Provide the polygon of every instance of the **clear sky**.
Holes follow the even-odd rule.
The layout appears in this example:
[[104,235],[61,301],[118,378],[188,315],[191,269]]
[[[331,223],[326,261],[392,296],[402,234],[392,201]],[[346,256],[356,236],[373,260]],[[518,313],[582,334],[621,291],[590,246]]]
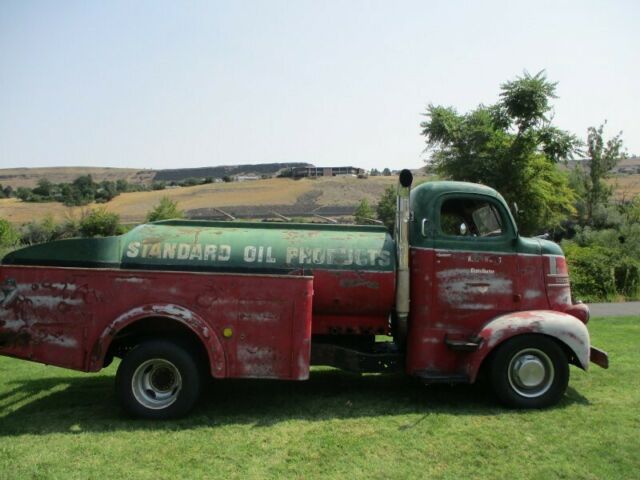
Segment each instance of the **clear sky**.
[[420,167],[425,156],[419,125],[427,103],[451,105],[462,111],[497,100],[499,84],[527,70],[532,73],[545,69],[550,80],[558,81],[555,121],[560,126],[585,138],[587,127],[608,120],[607,135],[621,130],[629,153],[640,153],[640,1],[539,1],[532,2],[396,1],[229,1],[225,2],[129,1],[54,1],[1,0],[0,5],[0,168],[79,165],[145,168],[174,168],[246,163],[291,162],[383,168]]

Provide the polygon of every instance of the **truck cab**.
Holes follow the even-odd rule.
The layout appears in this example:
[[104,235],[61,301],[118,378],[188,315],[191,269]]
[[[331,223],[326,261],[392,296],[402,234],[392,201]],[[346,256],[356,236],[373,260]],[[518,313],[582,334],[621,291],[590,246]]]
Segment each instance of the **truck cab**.
[[413,190],[410,199],[410,293],[411,303],[407,349],[407,373],[421,377],[426,381],[474,382],[481,366],[488,368],[495,389],[504,402],[514,406],[545,406],[555,403],[565,391],[568,378],[568,361],[586,370],[591,357],[606,367],[605,354],[590,347],[586,325],[589,319],[589,311],[586,305],[572,302],[567,264],[561,249],[557,244],[543,239],[521,237],[511,212],[501,195],[490,187],[463,182],[443,181],[424,183]]

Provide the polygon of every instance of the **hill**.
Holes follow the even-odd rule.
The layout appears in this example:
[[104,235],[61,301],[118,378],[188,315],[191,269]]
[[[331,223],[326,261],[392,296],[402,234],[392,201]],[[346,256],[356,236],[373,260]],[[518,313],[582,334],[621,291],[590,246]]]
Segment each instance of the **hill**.
[[164,169],[160,170],[99,167],[57,167],[0,169],[0,183],[4,186],[11,186],[14,190],[20,187],[34,188],[42,177],[54,183],[69,183],[80,176],[90,174],[97,183],[104,180],[114,181],[125,180],[134,184],[150,184],[154,181],[178,181],[190,178],[204,178],[208,177],[221,178],[225,176],[248,175],[264,175],[275,176],[280,170],[291,167],[308,166],[308,163],[289,163],[249,164],[241,165],[175,169]]
[[299,167],[311,165],[306,163],[270,163],[266,164],[253,164],[194,168],[178,169],[165,169],[157,171],[154,180],[159,181],[179,181],[188,178],[204,178],[209,177],[218,178],[222,178],[226,176],[249,175],[270,175],[268,176],[276,175],[281,170],[285,168]]
[[20,187],[26,187],[31,188],[35,187],[40,179],[45,178],[54,183],[69,183],[78,177],[90,174],[95,181],[110,180],[108,181],[126,180],[130,183],[139,184],[150,184],[155,176],[157,171],[146,169],[142,170],[138,169],[119,168],[99,167],[47,167],[45,168],[22,168],[0,169],[0,183],[4,186],[11,186],[14,190]]
[[[361,200],[365,199],[374,205],[386,188],[396,183],[396,177],[371,177],[364,179],[349,177],[329,177],[325,178],[295,180],[286,178],[275,178],[245,182],[215,183],[156,191],[123,193],[104,205],[109,211],[119,214],[123,222],[141,222],[147,213],[164,195],[177,202],[187,215],[197,218],[216,218],[221,214],[213,208],[221,208],[233,214],[250,215],[257,218],[271,216],[272,209],[286,215],[296,216],[305,213],[350,214]],[[68,217],[80,218],[83,212],[98,205],[93,204],[86,207],[67,207],[60,203],[27,203],[14,198],[0,200],[0,216],[18,225],[50,215],[57,220],[63,220]],[[336,213],[329,212],[327,208],[338,209]]]

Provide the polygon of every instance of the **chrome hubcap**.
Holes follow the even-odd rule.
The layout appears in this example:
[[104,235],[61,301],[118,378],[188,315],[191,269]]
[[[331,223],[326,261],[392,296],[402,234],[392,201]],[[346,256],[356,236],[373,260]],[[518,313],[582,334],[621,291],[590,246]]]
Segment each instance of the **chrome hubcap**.
[[550,359],[543,351],[533,348],[529,348],[520,351],[513,356],[509,364],[508,371],[508,379],[511,387],[520,395],[524,397],[531,398],[539,397],[548,391],[553,382],[555,373],[553,365]]
[[166,408],[176,401],[182,386],[182,379],[179,371],[175,365],[164,359],[151,359],[142,363],[135,371],[132,378],[132,391],[137,401],[148,409],[161,409]]

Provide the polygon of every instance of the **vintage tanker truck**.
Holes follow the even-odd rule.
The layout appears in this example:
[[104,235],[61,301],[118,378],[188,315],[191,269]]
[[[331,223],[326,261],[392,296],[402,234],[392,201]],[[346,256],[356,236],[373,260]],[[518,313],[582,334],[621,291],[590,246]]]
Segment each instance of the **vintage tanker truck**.
[[[587,371],[590,360],[607,369],[608,355],[590,345],[587,306],[572,302],[566,261],[560,248],[552,242],[520,236],[510,210],[497,192],[482,185],[456,182],[427,182],[410,191],[413,176],[405,169],[399,179],[395,233],[393,239],[383,227],[269,223],[186,221],[163,221],[142,225],[118,237],[64,240],[23,248],[5,256],[0,267],[0,354],[93,373],[121,357],[115,387],[124,410],[135,416],[161,419],[184,415],[194,406],[205,377],[306,380],[312,365],[327,365],[355,372],[403,372],[427,382],[473,383],[483,368],[499,400],[512,407],[537,408],[553,405],[563,396],[569,381],[569,363]],[[382,335],[391,336],[393,341],[375,341]]]

